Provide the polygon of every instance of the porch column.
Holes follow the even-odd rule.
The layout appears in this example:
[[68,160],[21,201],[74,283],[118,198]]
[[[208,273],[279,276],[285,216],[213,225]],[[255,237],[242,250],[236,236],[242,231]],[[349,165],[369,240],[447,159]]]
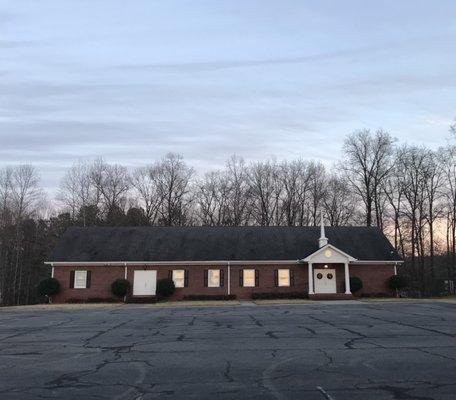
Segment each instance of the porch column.
[[351,294],[350,285],[349,268],[349,263],[347,262],[345,262],[345,288],[346,286],[345,294]]
[[308,265],[308,283],[309,287],[308,292],[309,295],[314,294],[313,275],[313,266],[311,262],[309,262]]

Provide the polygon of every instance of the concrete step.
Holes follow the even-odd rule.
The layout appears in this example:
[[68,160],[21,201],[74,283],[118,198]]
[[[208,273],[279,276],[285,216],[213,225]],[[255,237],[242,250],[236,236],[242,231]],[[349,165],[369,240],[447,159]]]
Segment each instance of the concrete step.
[[351,294],[340,293],[336,293],[334,294],[310,294],[309,297],[310,300],[352,300],[356,298]]
[[127,298],[127,303],[128,303],[149,304],[158,302],[157,301],[157,297],[155,296],[131,296]]

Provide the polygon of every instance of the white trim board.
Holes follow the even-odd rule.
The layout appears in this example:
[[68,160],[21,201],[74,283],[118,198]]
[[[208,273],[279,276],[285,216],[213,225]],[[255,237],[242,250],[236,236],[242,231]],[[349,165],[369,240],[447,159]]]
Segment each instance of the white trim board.
[[[105,261],[101,262],[97,261],[84,261],[86,262],[76,261],[55,262],[47,261],[43,263],[52,267],[61,266],[115,266],[124,267],[128,265],[143,266],[176,265],[174,266],[197,265],[248,265],[246,264],[255,265],[286,265],[294,264],[303,265],[307,265],[308,261],[300,260],[249,260],[223,261],[217,260],[219,261]],[[372,265],[382,265],[389,264],[394,265],[403,263],[403,261],[379,260],[358,260],[354,261],[350,261],[350,265],[359,265],[363,264]]]
[[[334,257],[337,259],[341,258],[345,258],[347,262],[357,261],[357,259],[346,253],[334,246],[330,244],[326,244],[326,245],[320,248],[313,253],[304,258],[303,261],[307,262],[318,263],[331,263]],[[333,250],[331,251],[337,254],[330,256],[327,260],[325,256],[319,258],[320,255],[329,250]],[[340,263],[342,261],[335,261],[336,263]],[[314,261],[315,258],[318,261]]]

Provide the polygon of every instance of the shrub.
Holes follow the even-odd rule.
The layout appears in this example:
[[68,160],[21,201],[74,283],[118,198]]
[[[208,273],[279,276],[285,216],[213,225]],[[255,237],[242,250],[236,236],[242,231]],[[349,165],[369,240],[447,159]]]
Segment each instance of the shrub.
[[308,298],[308,294],[307,293],[299,292],[288,292],[281,293],[271,292],[268,292],[264,293],[253,293],[252,295],[252,299],[256,300],[275,299],[304,299]]
[[354,277],[350,277],[350,289],[352,293],[356,293],[357,292],[363,288],[363,283],[361,279],[359,277],[353,276]]
[[111,285],[111,290],[114,296],[119,297],[121,297],[126,296],[130,288],[130,283],[128,280],[124,279],[116,279]]
[[189,295],[183,296],[183,300],[194,301],[217,300],[232,300],[236,299],[236,295],[232,294],[233,295],[212,295],[196,294],[194,295]]
[[405,277],[401,275],[392,275],[388,280],[388,287],[393,290],[399,290],[404,288],[407,287],[407,281]]
[[174,293],[175,289],[175,286],[173,280],[169,278],[164,278],[166,279],[161,279],[157,281],[157,296],[160,298],[165,298],[170,296]]
[[45,296],[52,296],[58,294],[60,290],[60,284],[58,280],[54,278],[48,278],[41,281],[38,286],[38,290],[40,295]]

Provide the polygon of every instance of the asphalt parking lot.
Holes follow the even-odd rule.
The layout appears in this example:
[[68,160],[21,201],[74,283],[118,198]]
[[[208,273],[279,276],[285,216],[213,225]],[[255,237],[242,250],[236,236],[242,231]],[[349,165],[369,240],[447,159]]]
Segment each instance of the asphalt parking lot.
[[154,307],[146,305],[130,305],[80,309],[0,311],[0,395],[1,399],[179,399],[313,399],[330,400],[421,399],[456,399],[456,303],[418,302],[360,303],[318,303],[294,305],[250,305],[214,307]]

